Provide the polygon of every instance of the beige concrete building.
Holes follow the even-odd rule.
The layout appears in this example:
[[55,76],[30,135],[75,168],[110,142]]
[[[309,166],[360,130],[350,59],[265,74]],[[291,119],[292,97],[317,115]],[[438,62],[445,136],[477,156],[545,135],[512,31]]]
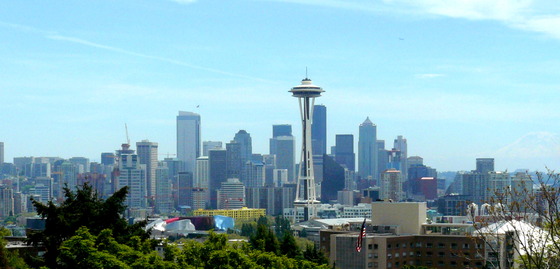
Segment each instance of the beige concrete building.
[[395,232],[397,234],[420,234],[422,224],[426,222],[427,217],[426,212],[427,207],[425,202],[416,203],[418,202],[391,203],[387,202],[376,202],[371,204],[372,208],[372,226],[394,226]]

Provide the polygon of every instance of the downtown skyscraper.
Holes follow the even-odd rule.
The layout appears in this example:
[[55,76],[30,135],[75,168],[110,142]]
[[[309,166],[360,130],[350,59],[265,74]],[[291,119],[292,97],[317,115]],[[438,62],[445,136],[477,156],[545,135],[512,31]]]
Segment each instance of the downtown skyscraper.
[[276,169],[286,169],[288,172],[288,182],[295,182],[295,139],[292,134],[292,130],[291,125],[273,125],[273,138],[270,139],[270,154],[276,155]]
[[179,111],[179,115],[177,117],[177,158],[185,164],[185,171],[193,173],[195,172],[196,158],[201,157],[201,122],[200,115],[192,112]]
[[312,154],[321,156],[327,153],[327,109],[325,105],[314,105],[313,112],[313,118],[311,127],[312,145]]
[[158,166],[158,143],[147,140],[143,140],[136,143],[138,159],[139,163],[146,165],[147,191],[148,196],[152,197],[156,195],[156,170]]
[[368,116],[365,121],[359,126],[358,158],[358,173],[362,178],[366,178],[370,176],[376,178],[378,174],[378,147],[376,143],[377,137],[377,132],[376,125],[372,123]]

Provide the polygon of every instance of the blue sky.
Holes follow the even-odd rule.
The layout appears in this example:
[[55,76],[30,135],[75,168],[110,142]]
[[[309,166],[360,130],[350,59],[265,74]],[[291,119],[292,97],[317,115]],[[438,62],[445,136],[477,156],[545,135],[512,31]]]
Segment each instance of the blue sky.
[[408,138],[409,155],[421,155],[427,164],[441,170],[471,170],[476,157],[496,157],[496,168],[514,170],[518,168],[539,169],[560,167],[560,109],[560,8],[551,1],[511,0],[375,0],[238,0],[185,0],[101,1],[5,1],[0,10],[0,140],[5,142],[6,160],[19,156],[84,156],[98,161],[100,152],[114,151],[126,138],[123,124],[127,123],[132,142],[148,139],[160,143],[160,153],[175,153],[175,117],[179,110],[201,113],[203,140],[229,141],[240,128],[252,134],[254,152],[267,153],[272,124],[291,123],[300,142],[298,102],[287,91],[299,83],[308,67],[309,77],[326,91],[317,102],[328,106],[328,145],[333,145],[335,134],[358,133],[358,126],[368,115],[378,127],[378,137],[391,143],[398,134]]

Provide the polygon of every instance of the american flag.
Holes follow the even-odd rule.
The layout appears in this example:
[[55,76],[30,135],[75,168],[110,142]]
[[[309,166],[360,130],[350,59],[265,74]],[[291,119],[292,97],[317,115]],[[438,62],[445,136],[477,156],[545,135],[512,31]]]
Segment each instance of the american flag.
[[366,235],[366,219],[365,217],[361,228],[361,230],[360,235],[358,237],[356,246],[356,250],[357,252],[361,252],[362,247],[362,243],[363,239]]

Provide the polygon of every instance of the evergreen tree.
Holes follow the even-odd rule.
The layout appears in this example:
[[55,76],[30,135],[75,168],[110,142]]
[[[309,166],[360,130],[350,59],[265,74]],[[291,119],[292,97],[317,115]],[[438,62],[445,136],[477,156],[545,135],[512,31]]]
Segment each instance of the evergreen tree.
[[82,186],[77,188],[76,192],[71,191],[67,186],[64,189],[65,200],[58,206],[51,201],[46,204],[33,200],[33,204],[37,212],[45,221],[45,229],[41,231],[29,235],[29,242],[38,245],[40,244],[46,248],[46,252],[44,256],[44,263],[47,267],[56,268],[59,254],[59,248],[63,242],[75,235],[76,231],[82,227],[87,227],[92,235],[96,235],[105,229],[109,229],[118,242],[128,242],[133,236],[137,236],[142,240],[148,239],[149,233],[144,231],[145,222],[129,225],[122,216],[126,208],[124,204],[128,191],[127,186],[119,190],[106,200],[101,199],[89,184],[86,183]]

